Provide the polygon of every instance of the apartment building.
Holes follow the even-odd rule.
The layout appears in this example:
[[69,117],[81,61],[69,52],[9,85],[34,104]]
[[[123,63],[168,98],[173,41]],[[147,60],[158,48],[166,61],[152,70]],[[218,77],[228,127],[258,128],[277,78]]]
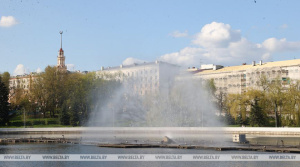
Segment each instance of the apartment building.
[[127,66],[121,65],[117,67],[106,67],[108,68],[101,67],[101,70],[97,71],[96,73],[98,77],[107,77],[107,75],[111,76],[119,80],[126,85],[127,88],[131,88],[136,94],[143,95],[160,92],[168,92],[173,82],[175,77],[179,72],[179,66],[159,61],[154,61],[156,62],[151,62],[139,64],[135,64]]
[[267,77],[268,82],[273,82],[278,79],[282,80],[283,86],[288,86],[289,83],[300,79],[300,59],[291,60],[272,62],[265,62],[259,61],[259,63],[254,62],[249,65],[244,64],[239,66],[233,66],[225,67],[213,65],[214,64],[208,65],[202,65],[200,69],[191,70],[195,79],[199,79],[203,81],[210,79],[213,79],[216,86],[218,92],[231,93],[241,93],[246,91],[249,87],[255,88],[259,88],[260,81],[263,76]]

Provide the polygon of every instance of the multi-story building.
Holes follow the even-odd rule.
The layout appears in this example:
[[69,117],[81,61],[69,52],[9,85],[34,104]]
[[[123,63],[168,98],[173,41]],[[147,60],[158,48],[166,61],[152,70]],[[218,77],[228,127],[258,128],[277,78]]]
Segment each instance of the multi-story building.
[[213,79],[218,92],[231,93],[240,93],[245,92],[247,88],[259,88],[261,78],[264,76],[267,78],[268,82],[273,82],[278,79],[282,80],[283,86],[287,86],[291,81],[300,80],[300,59],[295,59],[291,60],[273,62],[269,62],[263,63],[261,60],[257,65],[254,61],[251,65],[246,65],[246,64],[238,66],[233,66],[225,67],[213,65],[202,65],[200,69],[190,70],[194,73],[193,76],[196,79],[201,79],[202,81],[210,79]]
[[27,95],[30,91],[31,86],[32,88],[33,80],[35,79],[36,75],[36,73],[30,73],[30,74],[14,76],[10,78],[9,83],[9,102],[13,102],[11,101],[14,96],[15,96],[18,89],[22,91],[22,94]]
[[128,66],[121,65],[118,67],[111,67],[105,68],[101,67],[101,70],[96,72],[98,77],[105,77],[108,75],[112,76],[125,84],[127,88],[131,88],[135,93],[141,95],[145,95],[150,93],[163,92],[168,92],[172,84],[175,77],[179,72],[179,66],[159,61],[144,63],[140,64],[136,64]]

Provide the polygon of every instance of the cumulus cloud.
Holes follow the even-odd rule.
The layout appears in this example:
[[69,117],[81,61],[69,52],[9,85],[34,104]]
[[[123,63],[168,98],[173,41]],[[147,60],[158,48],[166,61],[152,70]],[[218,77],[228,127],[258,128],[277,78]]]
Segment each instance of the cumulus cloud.
[[188,35],[188,31],[181,32],[177,30],[173,32],[168,35],[176,38],[187,37]]
[[137,64],[141,64],[145,62],[146,62],[146,61],[138,59],[137,59],[130,57],[128,58],[126,58],[122,63],[122,65],[130,65]]
[[285,39],[286,38],[278,39],[274,38],[270,38],[266,40],[265,40],[262,45],[268,50],[271,52],[281,52],[292,51],[299,50],[300,48],[300,41],[294,42],[290,42]]
[[196,37],[192,42],[197,45],[205,47],[213,47],[211,48],[218,47],[227,47],[231,42],[235,42],[240,40],[241,38],[240,30],[234,30],[230,28],[232,27],[228,24],[213,22],[211,24],[207,24],[202,28],[200,33],[196,34]]
[[15,25],[18,24],[17,20],[12,16],[2,16],[0,20],[0,27],[10,27]]
[[272,54],[281,52],[296,51],[300,50],[300,41],[292,42],[288,41],[284,38],[282,39],[270,38],[261,43],[254,43],[250,41],[241,35],[241,31],[232,29],[230,25],[222,23],[213,22],[204,26],[203,27],[200,32],[195,35],[193,40],[191,41],[194,46],[188,46],[184,48],[177,52],[162,55],[159,59],[160,60],[183,66],[196,66],[200,65],[200,60],[202,63],[209,64],[234,65],[240,64],[246,62],[251,62],[254,60],[262,60],[267,61],[271,58]]
[[29,73],[29,70],[26,68],[25,67],[23,64],[21,64],[17,65],[17,67],[15,69],[13,74],[16,75],[14,76],[27,74]]

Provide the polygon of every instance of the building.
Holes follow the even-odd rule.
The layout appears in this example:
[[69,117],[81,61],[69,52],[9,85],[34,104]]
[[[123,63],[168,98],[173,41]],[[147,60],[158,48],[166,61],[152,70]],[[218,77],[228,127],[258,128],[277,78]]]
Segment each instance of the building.
[[283,86],[287,86],[291,81],[300,80],[300,59],[291,60],[272,62],[268,62],[264,63],[260,60],[258,64],[254,61],[251,65],[246,65],[223,67],[222,66],[210,65],[201,66],[201,68],[197,69],[191,70],[195,79],[199,79],[203,81],[210,79],[213,79],[218,92],[229,93],[241,93],[245,92],[249,88],[259,88],[260,82],[262,76],[266,76],[269,82],[273,82],[278,79],[282,80]]
[[12,98],[16,95],[17,91],[18,90],[22,91],[23,96],[24,95],[27,95],[32,87],[33,82],[36,77],[37,73],[30,73],[30,74],[14,76],[10,78],[9,83],[9,102],[11,103]]
[[[11,77],[9,83],[9,102],[11,102],[11,99],[16,95],[17,89],[23,91],[22,94],[26,95],[29,93],[30,89],[32,86],[33,82],[37,75],[37,73],[29,73],[31,74],[26,74],[22,75],[14,76]],[[67,68],[65,64],[65,59],[64,52],[62,48],[62,31],[60,31],[61,37],[61,46],[58,52],[57,61],[57,69],[63,71],[67,71]]]
[[61,47],[58,53],[57,60],[57,68],[58,70],[67,71],[67,66],[66,68],[65,61],[64,50],[62,48],[62,33],[64,32],[60,31],[61,37]]
[[135,64],[128,66],[121,65],[118,67],[109,67],[107,68],[101,67],[101,70],[96,72],[98,77],[104,77],[111,76],[119,80],[126,85],[127,88],[131,88],[136,94],[140,95],[144,95],[152,93],[163,92],[168,92],[172,84],[175,77],[179,72],[179,66],[159,61],[145,63],[139,64]]

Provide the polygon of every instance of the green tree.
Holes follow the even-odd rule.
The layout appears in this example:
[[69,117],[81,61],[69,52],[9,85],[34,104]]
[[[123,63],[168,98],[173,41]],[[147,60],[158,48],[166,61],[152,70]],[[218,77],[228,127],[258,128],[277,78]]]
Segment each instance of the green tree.
[[269,86],[267,90],[267,96],[270,103],[273,108],[274,113],[275,117],[275,125],[276,127],[280,127],[281,125],[281,113],[283,106],[284,103],[286,99],[286,95],[282,88],[281,81],[278,77],[277,79],[272,81]]
[[2,78],[2,81],[7,89],[9,90],[9,86],[10,74],[9,72],[5,72],[1,74]]
[[9,122],[9,111],[8,94],[8,90],[4,83],[2,82],[2,78],[0,75],[0,126],[4,126],[8,124]]
[[64,102],[61,108],[60,107],[60,112],[59,117],[60,115],[60,121],[61,125],[70,125],[70,115],[68,106],[67,102]]
[[248,106],[250,106],[249,122],[251,126],[264,126],[268,125],[267,114],[266,110],[267,102],[265,91],[263,91],[255,89],[250,89],[246,92],[245,96],[246,94],[245,98],[247,98],[246,102]]
[[68,78],[68,73],[64,71],[57,70],[57,69],[58,68],[49,66],[45,68],[45,72],[39,75],[35,78],[31,92],[32,94],[32,99],[38,103],[43,113],[44,117],[46,117],[46,113],[49,112],[49,116],[51,117],[55,117],[58,113],[59,108],[61,107],[63,103],[67,98],[67,94],[69,90],[65,83],[67,82]]
[[226,106],[228,113],[234,117],[236,119],[240,116],[242,121],[246,121],[246,116],[247,100],[244,95],[240,94],[229,94],[226,99]]
[[70,124],[73,126],[80,126],[80,107],[79,103],[75,102],[77,101],[72,101],[70,109]]
[[259,97],[256,97],[252,100],[254,101],[252,105],[251,103],[251,109],[250,113],[249,122],[251,126],[259,126],[259,127],[267,125],[267,121],[266,117],[267,118],[262,109],[260,105],[259,104]]

